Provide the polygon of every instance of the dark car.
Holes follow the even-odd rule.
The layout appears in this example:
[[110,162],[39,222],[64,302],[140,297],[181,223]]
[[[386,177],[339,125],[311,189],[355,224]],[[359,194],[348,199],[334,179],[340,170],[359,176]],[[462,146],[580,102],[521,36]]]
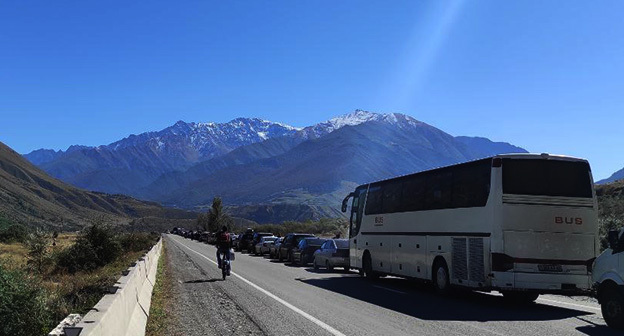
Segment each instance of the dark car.
[[309,237],[301,240],[298,245],[291,250],[291,257],[289,258],[293,264],[298,264],[304,266],[310,263],[314,260],[314,253],[328,240],[314,237]]
[[293,233],[288,233],[284,238],[277,251],[277,260],[281,261],[288,257],[291,262],[293,261],[290,260],[291,254],[292,249],[297,246],[302,239],[309,237],[315,237],[311,234]]
[[329,271],[333,270],[334,267],[342,267],[348,272],[350,263],[349,258],[349,241],[346,239],[329,239],[314,253],[314,261],[313,259],[314,268],[324,267]]
[[201,232],[200,236],[199,241],[204,242],[208,242],[210,237],[211,233],[207,231],[203,231],[205,232]]
[[253,237],[246,247],[248,253],[254,253],[255,251],[255,245],[259,243],[261,238],[264,237],[273,236],[273,234],[272,233],[264,232],[254,232]]
[[235,245],[237,251],[241,251],[245,249],[248,249],[249,244],[253,238],[253,234],[254,234],[253,230],[249,230],[242,234],[241,234],[237,240],[237,245]]

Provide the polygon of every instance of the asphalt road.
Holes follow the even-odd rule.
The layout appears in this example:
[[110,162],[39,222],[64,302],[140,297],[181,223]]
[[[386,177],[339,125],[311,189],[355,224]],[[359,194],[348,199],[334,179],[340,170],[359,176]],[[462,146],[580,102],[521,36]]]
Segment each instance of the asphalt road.
[[[390,277],[371,282],[354,273],[317,271],[310,267],[296,267],[262,257],[236,253],[236,260],[232,262],[232,276],[225,281],[215,281],[221,276],[215,261],[216,249],[212,246],[173,235],[166,235],[170,251],[174,246],[179,253],[171,262],[183,262],[181,255],[187,258],[200,270],[202,279],[197,279],[197,283],[206,282],[205,290],[221,290],[265,335],[618,335],[622,334],[607,327],[602,319],[599,306],[595,301],[548,295],[540,297],[535,305],[519,306],[507,304],[500,295],[471,292],[460,292],[444,298],[431,291],[427,285],[407,280]],[[203,288],[193,287],[199,292]]]

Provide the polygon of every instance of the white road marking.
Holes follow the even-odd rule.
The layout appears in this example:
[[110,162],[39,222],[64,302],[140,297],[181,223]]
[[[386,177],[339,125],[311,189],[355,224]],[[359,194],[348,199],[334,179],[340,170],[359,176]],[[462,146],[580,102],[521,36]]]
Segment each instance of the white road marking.
[[376,285],[372,285],[372,287],[373,287],[386,290],[389,291],[401,294],[408,294],[405,292],[401,291],[393,289],[392,289],[385,287]]
[[565,305],[587,309],[598,311],[602,311],[599,307],[595,307],[579,304],[571,303],[562,301],[540,298],[536,301],[539,303],[540,302],[546,302],[559,305]]
[[[233,272],[230,274],[235,276],[252,287],[256,289],[266,295],[282,304],[288,308],[299,314],[305,318],[319,326],[335,336],[347,336],[334,328],[300,309],[270,292],[264,289],[243,277]],[[184,247],[216,265],[218,265],[217,262],[213,260],[183,244],[180,244]]]

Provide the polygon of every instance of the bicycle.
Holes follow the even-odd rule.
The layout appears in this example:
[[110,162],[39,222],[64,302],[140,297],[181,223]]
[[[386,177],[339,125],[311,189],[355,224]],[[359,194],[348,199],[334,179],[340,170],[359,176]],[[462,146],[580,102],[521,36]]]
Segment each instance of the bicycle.
[[230,258],[226,258],[226,254],[221,252],[221,257],[222,255],[221,261],[222,279],[225,280],[227,276],[230,276],[231,270],[231,262],[234,258],[234,254],[231,250],[230,253]]

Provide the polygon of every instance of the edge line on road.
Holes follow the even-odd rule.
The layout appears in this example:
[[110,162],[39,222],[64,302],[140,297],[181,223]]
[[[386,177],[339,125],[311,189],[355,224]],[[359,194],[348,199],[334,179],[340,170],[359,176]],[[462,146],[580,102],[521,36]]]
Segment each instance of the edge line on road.
[[587,309],[598,311],[602,310],[598,307],[594,307],[586,305],[567,302],[562,301],[540,298],[536,301],[539,303],[540,302],[545,302],[555,304],[565,305]]
[[[274,294],[250,281],[234,272],[230,273],[235,276],[252,287],[273,299],[307,319],[330,333],[335,336],[347,336],[334,328],[320,320],[300,309],[286,301]],[[211,259],[189,247],[181,243],[182,246],[214,264],[214,265],[218,265],[217,262]]]

